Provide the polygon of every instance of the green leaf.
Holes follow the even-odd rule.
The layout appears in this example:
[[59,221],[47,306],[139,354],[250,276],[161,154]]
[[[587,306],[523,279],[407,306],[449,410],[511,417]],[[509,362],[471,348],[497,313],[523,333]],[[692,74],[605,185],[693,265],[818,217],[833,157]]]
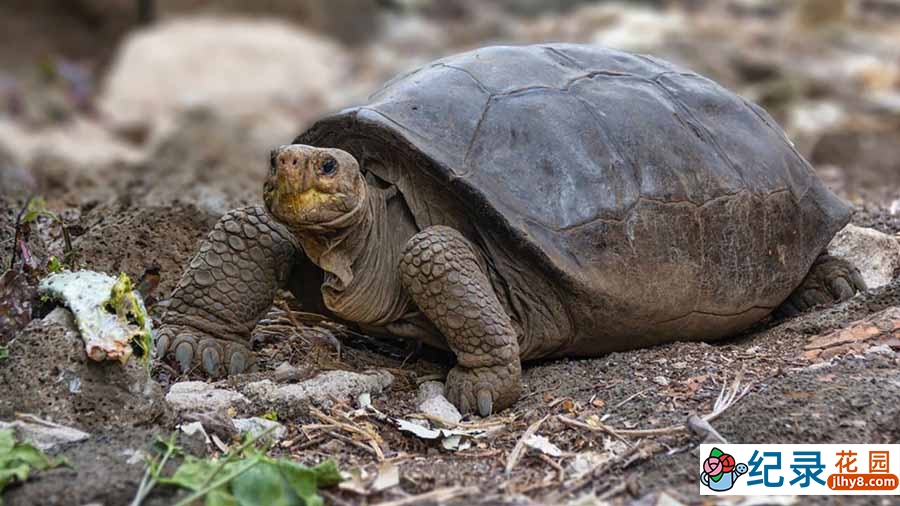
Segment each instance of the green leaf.
[[0,345],[0,360],[5,360],[9,358],[9,354],[8,347],[4,345]]
[[205,502],[205,506],[240,506],[238,502],[232,494],[227,491],[224,487],[220,487],[209,492],[206,497]]
[[710,456],[711,457],[719,457],[724,454],[720,449],[714,447],[711,451]]
[[10,428],[6,429],[0,430],[0,459],[1,459],[10,452],[15,445],[15,440],[14,429]]
[[192,456],[187,456],[183,462],[171,477],[160,477],[159,483],[172,485],[193,490],[201,488],[216,467],[216,463],[208,460],[198,459]]
[[342,480],[338,467],[332,460],[311,468],[286,459],[274,459],[266,456],[263,451],[253,446],[255,440],[251,438],[241,447],[217,461],[200,459],[188,455],[171,477],[159,477],[158,483],[172,485],[191,490],[193,494],[182,500],[179,504],[188,504],[202,497],[206,506],[323,506],[323,500],[317,493],[319,488],[337,484]]
[[301,504],[288,484],[282,477],[277,463],[267,459],[234,479],[231,485],[231,489],[240,506],[295,506]]
[[11,482],[18,480],[24,481],[27,480],[30,470],[29,466],[26,464],[20,464],[13,467],[9,467],[4,469],[0,469],[0,488]]
[[42,197],[35,197],[28,201],[26,211],[21,220],[22,223],[32,223],[40,216],[47,212],[46,207],[46,200]]
[[54,462],[42,452],[31,444],[17,444],[8,454],[7,458],[18,461],[39,470],[43,470],[54,466]]
[[50,458],[34,446],[28,443],[20,443],[16,441],[14,430],[12,428],[0,430],[0,494],[8,484],[18,481],[26,481],[33,470],[43,470],[65,464],[63,460],[57,461]]

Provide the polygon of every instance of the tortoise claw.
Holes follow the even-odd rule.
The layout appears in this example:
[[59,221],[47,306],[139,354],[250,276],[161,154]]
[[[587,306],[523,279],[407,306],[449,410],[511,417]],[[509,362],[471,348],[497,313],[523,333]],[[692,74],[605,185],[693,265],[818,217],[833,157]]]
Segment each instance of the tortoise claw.
[[193,357],[193,347],[189,342],[183,341],[175,347],[175,359],[179,366],[182,373],[186,373],[190,370]]
[[[248,372],[254,369],[255,359],[253,354],[246,345],[238,342],[210,337],[198,332],[185,333],[176,333],[169,329],[163,328],[159,334],[157,348],[158,357],[162,358],[167,352],[172,353],[175,362],[181,373],[188,373],[196,364],[205,375],[212,378]],[[175,338],[170,341],[172,334],[176,334]]]
[[229,366],[229,375],[233,375],[241,373],[248,369],[247,366],[248,358],[244,352],[236,351],[232,353]]
[[218,376],[221,364],[221,354],[212,345],[208,345],[201,353],[202,358],[201,362],[204,370],[207,375],[214,378]]
[[492,413],[492,404],[493,404],[491,391],[483,389],[478,391],[477,396],[477,406],[479,414],[483,417],[489,417]]
[[170,342],[170,338],[168,334],[157,335],[156,346],[156,357],[160,358],[164,357],[169,347]]

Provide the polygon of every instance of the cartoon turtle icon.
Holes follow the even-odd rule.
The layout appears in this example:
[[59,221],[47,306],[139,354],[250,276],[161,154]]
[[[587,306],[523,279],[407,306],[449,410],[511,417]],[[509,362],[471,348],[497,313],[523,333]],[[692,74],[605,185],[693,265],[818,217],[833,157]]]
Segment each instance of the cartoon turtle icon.
[[726,491],[731,489],[739,476],[748,472],[748,467],[745,463],[736,464],[733,456],[723,453],[719,448],[713,448],[709,456],[703,464],[703,472],[701,475],[701,482],[712,490],[717,491]]

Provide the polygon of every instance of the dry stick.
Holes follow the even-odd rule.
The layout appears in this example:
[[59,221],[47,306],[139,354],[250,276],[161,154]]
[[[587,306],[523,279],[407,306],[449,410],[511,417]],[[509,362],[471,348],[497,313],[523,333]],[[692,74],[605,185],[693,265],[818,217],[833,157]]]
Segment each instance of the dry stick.
[[345,436],[333,431],[328,431],[325,433],[336,439],[340,440],[344,442],[352,445],[378,458],[380,456],[374,451],[372,447],[356,441],[349,437]]
[[[603,432],[615,436],[640,437],[660,436],[684,432],[690,429],[685,425],[671,426],[666,428],[637,430],[615,429],[604,424],[592,425],[561,415],[556,415],[559,421],[567,425],[584,429],[594,432]],[[729,407],[739,400],[749,392],[750,386],[740,389],[740,381],[744,372],[741,371],[736,377],[730,390],[724,384],[712,412],[700,418],[707,423],[716,419]]]
[[516,444],[508,459],[505,469],[506,474],[510,474],[513,469],[517,464],[524,452],[525,446],[525,441],[527,440],[536,433],[540,426],[550,415],[545,415],[545,416],[533,424],[524,432],[522,436]]
[[481,492],[477,487],[457,487],[449,487],[438,489],[425,493],[411,496],[396,500],[378,503],[373,506],[404,506],[423,503],[429,501],[440,502],[466,495],[472,495]]
[[561,484],[565,481],[565,472],[563,468],[555,461],[546,454],[541,453],[538,457],[556,470],[558,474],[558,480]]
[[610,411],[616,410],[637,397],[652,389],[648,388],[636,393],[628,397],[611,408],[610,407]]
[[685,426],[703,442],[726,444],[727,442],[724,437],[719,434],[711,425],[709,422],[692,413],[687,420]]
[[311,408],[310,412],[316,417],[329,423],[345,431],[360,434],[367,438],[372,449],[375,453],[376,458],[380,462],[384,460],[384,455],[378,444],[377,437],[374,433],[371,432],[350,424],[339,421],[327,415],[316,408]]
[[597,501],[606,501],[619,494],[627,491],[629,485],[627,481],[623,480],[618,484],[597,497]]
[[31,194],[26,201],[25,205],[22,207],[17,215],[15,226],[15,230],[12,248],[11,262],[9,268],[10,270],[14,268],[18,250],[18,244],[20,236],[21,224],[21,219],[35,197]]
[[304,442],[296,446],[290,445],[288,449],[295,451],[303,450],[313,446],[322,442],[326,439],[324,434],[320,434],[315,436]]
[[622,465],[623,468],[627,467],[637,460],[651,457],[655,452],[654,447],[661,448],[658,444],[648,450],[640,446],[637,447],[637,453],[632,452],[626,460],[626,455],[615,455],[610,459],[603,463],[598,465],[591,470],[580,477],[567,484],[565,490],[562,491],[560,497],[572,494],[578,491],[597,479],[616,465]]

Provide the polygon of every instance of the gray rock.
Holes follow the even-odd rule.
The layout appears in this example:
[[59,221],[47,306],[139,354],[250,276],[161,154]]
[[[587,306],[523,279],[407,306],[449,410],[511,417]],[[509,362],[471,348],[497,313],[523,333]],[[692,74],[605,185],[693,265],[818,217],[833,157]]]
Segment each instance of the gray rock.
[[462,416],[456,407],[446,399],[444,392],[444,384],[437,381],[429,381],[422,383],[419,387],[417,397],[418,408],[421,412],[451,423],[452,424],[457,424],[461,421]]
[[249,402],[245,396],[238,392],[230,390],[218,388],[201,381],[187,381],[172,385],[165,399],[177,413],[215,411],[232,407],[243,409],[249,406]]
[[254,402],[256,408],[262,410],[274,409],[280,414],[290,414],[295,412],[300,405],[311,404],[328,405],[332,399],[354,399],[362,393],[380,393],[393,383],[393,376],[389,372],[380,370],[362,373],[338,370],[324,372],[310,379],[296,383],[279,385],[269,380],[257,381],[244,386],[241,392]]
[[150,376],[147,369],[136,360],[130,360],[124,366],[117,362],[96,362],[87,358],[83,342],[70,312],[63,308],[56,308],[42,320],[34,320],[9,343],[9,358],[0,368],[0,383],[2,390],[0,397],[0,419],[13,420],[16,413],[31,413],[38,417],[84,430],[123,428],[152,424],[165,424],[172,413],[163,398],[163,390]]
[[869,289],[878,288],[889,284],[900,267],[900,241],[895,237],[870,228],[859,227],[851,224],[846,227],[837,234],[828,247],[829,254],[846,260],[858,268]]
[[89,438],[90,434],[74,428],[43,421],[16,420],[12,422],[0,422],[0,429],[14,428],[18,440],[27,440],[43,451],[52,451],[63,445],[80,442]]
[[273,376],[274,380],[279,383],[288,383],[297,381],[308,375],[308,373],[306,369],[299,368],[287,362],[283,362],[278,365],[274,371]]
[[267,430],[272,429],[267,438],[274,441],[279,441],[284,438],[287,433],[287,429],[279,422],[257,417],[250,418],[237,418],[233,419],[233,423],[238,432],[242,434],[249,434],[254,437]]

